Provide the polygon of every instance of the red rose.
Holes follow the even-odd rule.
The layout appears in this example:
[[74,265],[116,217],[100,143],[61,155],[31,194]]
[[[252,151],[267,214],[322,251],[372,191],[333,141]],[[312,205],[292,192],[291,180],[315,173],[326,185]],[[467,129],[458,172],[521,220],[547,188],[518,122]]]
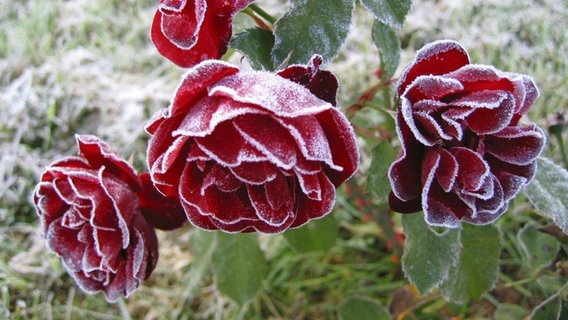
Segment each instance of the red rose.
[[218,59],[225,53],[232,33],[232,17],[255,0],[238,0],[234,1],[218,0],[161,0],[160,4],[154,18],[151,30],[151,38],[158,51],[165,57],[181,67],[190,67],[206,59]]
[[337,91],[337,82],[333,74],[317,69],[321,60],[318,56],[307,66],[292,66],[279,74],[257,71],[240,71],[235,66],[219,61],[205,61],[191,69],[179,86],[169,109],[157,114],[146,128],[152,137],[149,143],[148,154],[150,173],[157,188],[167,196],[179,196],[189,220],[198,227],[211,230],[220,229],[231,232],[254,231],[273,233],[281,232],[291,227],[298,227],[313,219],[322,217],[331,211],[335,198],[335,188],[355,173],[359,155],[353,130],[346,119],[334,105]]
[[157,239],[154,231],[141,214],[138,197],[142,186],[134,169],[105,143],[95,136],[82,135],[76,137],[79,147],[80,157],[69,157],[56,162],[49,166],[43,174],[34,194],[34,200],[44,231],[48,247],[62,258],[66,268],[82,289],[89,293],[104,291],[108,301],[116,301],[121,295],[128,296],[148,277],[155,267],[158,257]]
[[545,143],[545,136],[542,130],[533,124],[522,125],[519,121],[538,97],[538,91],[532,79],[525,75],[500,71],[491,66],[470,64],[468,54],[458,43],[451,41],[437,41],[426,46],[418,52],[416,58],[403,73],[398,84],[399,106],[397,116],[397,132],[402,144],[402,150],[398,158],[391,166],[389,176],[393,189],[389,201],[391,208],[397,212],[409,213],[423,210],[428,224],[450,227],[458,227],[461,220],[478,225],[491,223],[507,210],[508,202],[533,178],[536,168],[536,158],[541,152]]

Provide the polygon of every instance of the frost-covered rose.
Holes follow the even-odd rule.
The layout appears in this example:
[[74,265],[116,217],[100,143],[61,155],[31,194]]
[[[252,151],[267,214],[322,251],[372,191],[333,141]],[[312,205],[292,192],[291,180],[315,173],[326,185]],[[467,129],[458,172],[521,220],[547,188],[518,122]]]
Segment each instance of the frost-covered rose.
[[206,59],[218,59],[225,53],[232,33],[232,17],[255,0],[236,0],[232,1],[222,0],[161,0],[160,4],[154,18],[151,30],[151,38],[158,51],[165,57],[181,67],[190,67]]
[[34,200],[41,222],[48,247],[61,257],[67,270],[81,288],[88,293],[104,291],[108,301],[116,301],[121,295],[128,296],[152,273],[158,258],[158,245],[154,230],[146,221],[140,211],[138,193],[141,189],[141,183],[134,169],[104,142],[94,136],[82,135],[76,137],[79,147],[80,157],[67,157],[50,165],[43,174],[34,194]]
[[538,91],[532,79],[525,75],[500,71],[491,66],[471,64],[467,53],[458,43],[451,41],[439,41],[427,45],[417,53],[416,58],[403,73],[398,84],[399,105],[397,117],[397,131],[403,149],[389,171],[392,188],[389,204],[393,210],[404,213],[424,211],[426,220],[429,224],[450,227],[459,227],[461,220],[479,225],[491,223],[506,211],[509,202],[532,178],[536,169],[536,158],[541,152],[545,143],[545,136],[542,130],[533,124],[522,125],[519,121],[538,97]]
[[331,211],[335,198],[335,189],[356,171],[359,155],[352,128],[344,116],[335,106],[337,82],[332,74],[318,69],[321,60],[318,56],[307,66],[292,66],[278,74],[256,71],[241,71],[234,66],[220,61],[205,61],[191,69],[179,86],[169,109],[156,114],[146,128],[152,137],[149,143],[148,156],[150,172],[157,189],[168,196],[179,196],[189,220],[198,227],[211,230],[220,229],[230,232],[244,232],[255,231],[277,233],[292,227],[298,227],[313,219],[322,217]]

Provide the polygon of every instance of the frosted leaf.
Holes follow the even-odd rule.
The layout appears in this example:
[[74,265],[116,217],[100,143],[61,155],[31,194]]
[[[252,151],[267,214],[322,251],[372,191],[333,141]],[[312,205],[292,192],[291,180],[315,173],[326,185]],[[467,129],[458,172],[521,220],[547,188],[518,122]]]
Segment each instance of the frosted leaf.
[[537,208],[539,213],[553,220],[555,224],[559,226],[564,233],[568,234],[568,171],[559,166],[547,158],[541,157],[537,159],[538,169],[532,182],[526,187],[525,192],[530,202]]

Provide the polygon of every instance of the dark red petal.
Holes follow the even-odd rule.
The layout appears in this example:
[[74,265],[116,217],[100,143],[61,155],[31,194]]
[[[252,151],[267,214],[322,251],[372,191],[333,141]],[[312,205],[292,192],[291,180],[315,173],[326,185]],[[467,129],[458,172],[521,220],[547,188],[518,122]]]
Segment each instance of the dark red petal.
[[495,134],[486,136],[484,141],[486,152],[505,162],[518,165],[526,165],[534,161],[539,156],[543,149],[545,144],[545,136],[542,130],[534,124],[524,127],[508,127]]
[[[165,57],[181,67],[190,67],[206,59],[219,59],[227,49],[228,42],[231,35],[231,25],[232,15],[227,15],[223,13],[217,13],[212,10],[208,10],[207,14],[196,19],[195,12],[192,12],[193,6],[186,6],[182,12],[177,13],[165,14],[160,10],[157,11],[154,17],[151,30],[151,38],[158,51]],[[197,11],[204,14],[205,9]],[[201,0],[203,5],[205,0]],[[202,19],[201,23],[198,22]]]
[[271,113],[280,117],[295,117],[303,115],[315,114],[335,107],[313,95],[307,88],[272,73],[259,71],[260,72],[243,72],[230,76],[225,77],[211,87],[209,94],[212,96],[222,96],[239,103],[246,104],[255,105],[260,109]]
[[97,169],[103,166],[109,171],[120,179],[129,184],[130,188],[137,190],[141,187],[136,170],[119,154],[109,145],[96,136],[90,135],[75,135],[79,148],[79,153],[81,157],[85,158],[94,169]]
[[469,149],[461,147],[455,147],[448,150],[456,159],[458,164],[458,181],[463,188],[468,191],[475,191],[480,189],[484,182],[490,174],[489,166],[479,154]]
[[79,271],[82,267],[82,261],[85,245],[77,241],[78,234],[77,230],[69,229],[62,226],[61,221],[62,217],[56,220],[49,226],[45,235],[46,239],[46,243],[49,248],[63,259],[70,271]]
[[202,193],[204,193],[207,188],[211,186],[215,187],[224,192],[232,192],[236,191],[241,188],[243,183],[227,168],[218,164],[212,164],[211,168],[203,180],[202,185]]
[[286,128],[294,139],[299,149],[307,160],[322,162],[335,169],[341,171],[343,168],[334,165],[331,149],[325,132],[317,119],[313,116],[299,116],[301,117],[277,119]]
[[335,202],[335,187],[328,177],[322,173],[318,175],[320,181],[319,181],[321,188],[321,201],[311,199],[302,194],[298,194],[296,218],[290,228],[296,228],[301,226],[313,219],[317,219],[325,216],[332,210]]
[[514,197],[533,177],[536,171],[536,161],[530,163],[526,165],[521,165],[521,166],[502,161],[489,155],[485,155],[493,173],[500,183],[504,193],[505,201],[508,201]]
[[388,202],[390,208],[394,211],[400,213],[414,213],[422,210],[421,198],[420,197],[407,201],[400,200],[392,191],[389,195]]
[[401,76],[397,86],[397,91],[400,97],[403,93],[409,84],[413,82],[418,76],[425,75],[442,75],[460,68],[465,65],[469,64],[469,58],[467,52],[456,42],[448,40],[442,40],[428,44],[418,51],[414,60],[404,72]]
[[195,44],[199,36],[199,32],[203,22],[207,8],[207,0],[196,0],[183,2],[167,0],[162,2],[159,8],[161,15],[161,31],[167,39],[180,49],[187,50],[192,48]]
[[458,174],[458,163],[455,157],[449,152],[443,149],[436,150],[440,156],[440,165],[436,173],[436,180],[445,192],[450,192],[455,184]]
[[321,191],[322,193],[321,186],[319,180],[319,173],[310,175],[306,174],[297,173],[296,175],[302,191],[309,199],[321,201]]
[[262,186],[247,185],[248,194],[252,205],[259,219],[270,226],[280,226],[286,223],[290,224],[295,219],[294,199],[286,178],[281,173],[273,180],[268,182]]
[[340,112],[335,109],[317,114],[316,117],[319,121],[324,131],[331,150],[332,158],[335,165],[342,168],[341,172],[334,168],[329,169],[325,168],[325,172],[333,185],[337,187],[352,176],[356,172],[359,162],[359,150],[355,134],[351,125],[345,116]]
[[328,71],[318,69],[322,62],[322,57],[318,55],[314,55],[311,59],[308,65],[292,65],[283,70],[279,71],[277,74],[282,77],[288,79],[305,87],[313,94],[317,97],[335,106],[337,106],[338,81],[334,74]]
[[230,169],[240,181],[244,183],[258,185],[263,184],[276,178],[277,174],[277,169],[272,163],[265,161],[259,162],[243,162],[239,165]]
[[407,124],[403,121],[400,111],[397,117],[397,133],[402,145],[402,149],[398,156],[397,160],[392,163],[388,174],[394,195],[403,202],[410,201],[420,198],[422,189],[421,174],[421,170],[424,153],[424,147],[415,138]]
[[426,99],[431,100],[439,100],[445,97],[461,92],[463,89],[463,85],[458,81],[454,79],[441,76],[423,75],[419,75],[408,87],[402,96],[413,102],[415,102]]
[[[466,66],[446,75],[446,76],[457,80],[464,85],[464,93],[469,93],[487,90],[491,91],[494,90],[507,91],[513,94],[515,91],[515,85],[514,81],[510,76],[511,74],[500,71],[494,68],[493,66],[472,64]],[[522,98],[516,96],[515,99]]]
[[133,238],[132,243],[129,249],[133,251],[131,256],[129,253],[128,257],[130,264],[133,265],[133,276],[139,280],[147,279],[155,268],[158,261],[159,254],[158,251],[158,240],[154,230],[140,214],[133,219],[131,227],[135,231],[135,235]]
[[515,102],[512,96],[509,92],[496,90],[494,91],[478,91],[468,95],[458,100],[452,102],[452,104],[461,107],[474,109],[466,118],[467,124],[471,130],[478,134],[491,134],[501,130],[510,124],[515,106]]
[[531,77],[524,75],[518,75],[521,79],[523,84],[524,92],[525,92],[524,99],[522,99],[522,103],[518,109],[519,110],[515,110],[515,114],[519,117],[525,114],[528,110],[534,103],[539,96],[539,92],[534,81]]
[[230,64],[217,60],[208,60],[202,62],[191,69],[186,73],[184,78],[178,87],[175,93],[172,105],[170,107],[170,114],[174,115],[180,112],[185,114],[191,109],[196,102],[204,97],[207,93],[208,88],[223,78],[236,73],[240,71],[238,68]]
[[267,159],[267,157],[258,146],[251,141],[247,141],[242,135],[240,131],[235,127],[231,121],[227,121],[218,125],[215,129],[213,133],[204,137],[197,137],[195,140],[201,150],[205,152],[210,158],[223,165],[231,167],[237,166],[244,161],[262,161]]
[[234,120],[235,127],[247,142],[263,153],[271,162],[280,168],[287,169],[291,169],[296,163],[297,147],[288,130],[280,125],[273,117],[266,115],[260,115],[250,114],[238,118]]
[[140,209],[146,220],[152,227],[162,230],[172,230],[183,226],[187,221],[185,213],[179,199],[176,197],[167,197],[158,191],[152,182],[149,173],[142,173],[140,177],[143,187],[139,195]]
[[[206,216],[222,222],[226,224],[234,224],[242,220],[256,220],[257,218],[248,198],[247,192],[244,188],[234,192],[224,192],[216,188],[208,188],[202,194],[202,186],[204,175],[194,164],[188,164],[182,175],[179,188],[179,192],[182,203],[190,221],[200,223],[206,222],[205,226],[197,226],[207,229],[211,229],[211,220],[200,219],[199,216]],[[197,209],[198,217],[188,215],[196,213],[187,210],[186,206],[191,206]]]

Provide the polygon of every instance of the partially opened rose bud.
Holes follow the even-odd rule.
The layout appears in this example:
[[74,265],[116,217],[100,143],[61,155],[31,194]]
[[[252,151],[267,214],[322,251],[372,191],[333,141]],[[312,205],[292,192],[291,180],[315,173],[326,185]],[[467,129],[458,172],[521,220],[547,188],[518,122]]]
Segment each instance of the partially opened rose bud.
[[161,0],[152,25],[151,34],[152,41],[160,53],[165,57],[181,67],[190,67],[206,59],[219,59],[226,52],[232,32],[232,17],[255,0],[236,0],[232,1],[220,0]]
[[398,84],[399,105],[397,117],[397,132],[402,145],[402,152],[390,168],[389,177],[393,188],[388,202],[393,210],[404,213],[409,213],[423,210],[428,224],[456,228],[462,220],[474,224],[487,224],[493,222],[507,210],[509,201],[533,178],[536,168],[536,159],[544,147],[545,136],[542,130],[533,124],[523,124],[519,121],[538,97],[538,91],[532,79],[525,75],[500,71],[491,66],[471,64],[467,52],[458,43],[451,41],[439,41],[427,45],[417,53],[416,58],[403,73]]
[[179,196],[189,220],[198,227],[211,230],[219,229],[231,232],[246,232],[255,231],[275,233],[303,225],[310,220],[322,217],[331,211],[335,198],[335,188],[352,176],[357,167],[359,154],[353,130],[345,117],[336,107],[337,81],[331,73],[319,70],[320,57],[316,57],[308,66],[292,66],[279,74],[255,71],[241,71],[235,66],[219,61],[205,61],[191,69],[179,86],[168,110],[158,113],[146,128],[152,136],[148,150],[149,169],[154,184],[165,196]]
[[67,157],[50,165],[43,174],[34,194],[34,200],[43,229],[48,247],[62,258],[64,266],[82,289],[89,293],[104,291],[108,301],[115,301],[122,296],[129,296],[154,269],[158,258],[158,244],[154,230],[146,221],[140,211],[138,193],[141,189],[141,183],[134,169],[105,143],[95,136],[77,135],[80,157]]

